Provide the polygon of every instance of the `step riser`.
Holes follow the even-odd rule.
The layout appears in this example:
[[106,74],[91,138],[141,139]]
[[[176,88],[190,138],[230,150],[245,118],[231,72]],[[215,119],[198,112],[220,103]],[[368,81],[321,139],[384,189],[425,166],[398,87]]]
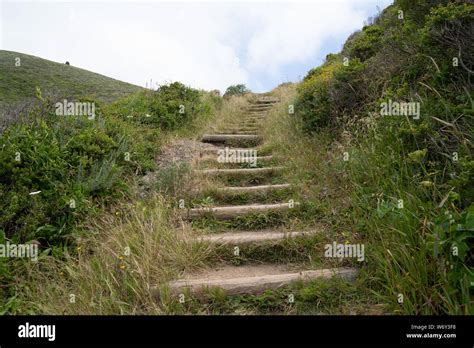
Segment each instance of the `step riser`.
[[263,122],[263,121],[264,120],[255,122],[253,121],[241,123],[231,123],[226,126],[226,128],[238,129],[242,128],[246,128],[261,129]]
[[[215,157],[216,159],[219,153],[218,151],[220,150],[224,150],[226,148],[222,147],[217,147],[214,149],[203,149],[201,152],[201,158],[203,158],[207,156],[217,156]],[[231,150],[236,150],[234,151],[243,150],[247,150],[245,151],[253,150],[257,151],[257,155],[262,150],[258,147],[247,147],[243,148],[239,147],[228,147],[230,151]]]
[[306,271],[298,273],[293,273],[240,278],[219,280],[195,281],[181,281],[171,282],[169,285],[173,294],[179,294],[187,290],[194,296],[201,296],[205,294],[207,289],[218,288],[223,289],[228,296],[242,295],[247,294],[258,294],[268,290],[276,290],[283,287],[288,286],[296,282],[301,281],[305,283],[319,279],[329,279],[335,277],[340,277],[349,281],[354,281],[357,276],[357,270],[351,269],[343,269],[333,269]]
[[217,131],[213,134],[220,135],[230,134],[235,135],[258,135],[258,132],[256,131],[251,131],[233,130],[223,130],[221,131]]
[[280,102],[276,101],[273,101],[269,102],[265,101],[262,101],[258,102],[250,103],[250,105],[276,105]]
[[200,167],[207,166],[215,166],[210,169],[217,169],[215,168],[217,165],[218,169],[224,169],[229,166],[230,167],[237,167],[236,169],[240,168],[242,169],[251,167],[252,168],[257,168],[261,164],[270,162],[273,159],[272,156],[265,156],[257,157],[251,160],[238,162],[237,161],[233,162],[219,162],[218,159],[219,156],[207,156],[200,159]]
[[261,129],[261,127],[256,126],[252,126],[234,125],[226,125],[228,126],[224,127],[216,129],[216,130],[223,131],[257,131]]
[[254,214],[259,214],[273,212],[283,212],[288,211],[291,209],[295,209],[299,204],[294,202],[294,207],[290,208],[288,203],[282,203],[280,204],[275,204],[248,206],[219,207],[209,208],[197,208],[189,209],[187,215],[188,219],[192,220],[197,219],[208,216],[213,217],[218,220],[230,220],[239,217]]
[[270,99],[266,100],[258,100],[250,102],[251,105],[268,104],[272,104],[274,105],[280,103],[280,100],[278,99]]
[[291,184],[280,184],[278,185],[266,185],[246,187],[226,187],[217,189],[218,192],[222,194],[236,195],[241,194],[259,194],[271,192],[281,190],[286,190],[291,188]]
[[237,144],[251,146],[257,144],[261,142],[261,137],[257,135],[248,135],[226,134],[208,134],[204,135],[201,141],[206,143],[229,144]]
[[240,233],[241,235],[237,234],[239,233],[231,234],[205,236],[198,239],[199,242],[208,243],[218,245],[244,245],[255,244],[276,243],[284,241],[290,239],[309,237],[314,236],[317,232],[297,232],[279,233],[257,232],[254,233]]
[[283,167],[265,167],[267,168],[233,169],[212,169],[196,170],[197,173],[203,175],[209,175],[230,176],[244,176],[261,175],[265,175],[272,174],[279,171],[283,170]]
[[260,131],[260,129],[224,129],[220,130],[217,130],[213,133],[218,134],[240,134],[253,135],[251,134],[257,135]]

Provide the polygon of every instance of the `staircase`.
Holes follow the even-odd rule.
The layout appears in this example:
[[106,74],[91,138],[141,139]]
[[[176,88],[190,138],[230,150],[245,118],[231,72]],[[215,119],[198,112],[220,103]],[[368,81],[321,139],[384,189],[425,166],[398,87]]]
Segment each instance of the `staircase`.
[[[209,218],[219,221],[229,221],[257,214],[279,214],[299,209],[301,203],[291,200],[292,186],[282,180],[282,173],[289,169],[278,163],[278,158],[270,154],[259,155],[263,139],[259,131],[267,113],[280,102],[277,98],[268,97],[258,97],[245,108],[245,116],[237,122],[228,125],[212,134],[203,134],[201,141],[218,146],[215,150],[202,154],[201,161],[207,167],[195,170],[196,174],[220,180],[221,185],[215,189],[214,198],[220,202],[232,201],[232,197],[243,195],[250,200],[244,204],[226,204],[186,209],[183,218],[192,221]],[[355,280],[358,270],[350,268],[334,268],[310,269],[279,264],[267,264],[263,263],[238,266],[218,265],[211,271],[196,274],[172,281],[168,285],[173,295],[187,294],[200,298],[211,288],[222,288],[228,296],[258,294],[266,290],[273,290],[288,286],[296,282],[306,282],[318,279],[327,279],[333,277],[339,277],[349,280]],[[307,231],[292,231],[276,228],[266,228],[261,230],[249,231],[226,230],[196,237],[196,243],[207,243],[233,249],[237,247],[252,245],[268,245],[273,246],[289,239],[308,238],[322,232],[318,229]],[[231,150],[257,150],[256,163],[262,166],[250,167],[244,163],[223,163],[218,161],[218,151],[226,147]],[[277,198],[270,202],[264,200],[270,195]]]

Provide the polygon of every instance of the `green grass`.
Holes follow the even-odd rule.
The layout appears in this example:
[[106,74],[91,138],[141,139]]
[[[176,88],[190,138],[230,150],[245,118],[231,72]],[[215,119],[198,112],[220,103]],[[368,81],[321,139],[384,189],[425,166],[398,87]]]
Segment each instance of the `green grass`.
[[[85,96],[106,102],[110,102],[143,89],[140,87],[79,68],[70,65],[59,63],[17,52],[0,50],[0,111],[4,106],[32,99],[36,96],[36,87],[40,87],[44,95],[52,95],[58,98],[76,98]],[[20,58],[20,66],[16,66],[17,58]]]

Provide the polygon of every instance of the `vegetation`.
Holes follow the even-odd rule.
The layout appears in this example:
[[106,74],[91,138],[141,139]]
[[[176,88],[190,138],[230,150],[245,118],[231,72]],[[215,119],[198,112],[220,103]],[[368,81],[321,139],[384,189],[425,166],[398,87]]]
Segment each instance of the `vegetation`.
[[58,100],[66,97],[72,99],[83,97],[85,92],[88,96],[103,102],[111,102],[130,94],[139,91],[140,87],[69,65],[54,62],[33,56],[16,52],[0,50],[0,112],[8,106],[34,99],[36,94],[36,87],[40,88],[44,95],[53,96]]
[[[472,313],[474,218],[473,193],[474,162],[472,158],[472,117],[474,112],[472,76],[473,58],[472,48],[474,5],[460,2],[436,1],[394,1],[374,22],[348,39],[341,53],[329,55],[324,65],[310,71],[298,88],[295,108],[305,132],[321,139],[330,134],[327,145],[334,141],[338,148],[332,148],[330,168],[327,175],[338,175],[344,192],[352,199],[340,216],[355,227],[354,233],[362,236],[371,251],[366,270],[371,274],[370,286],[378,296],[396,312],[410,314]],[[380,111],[383,102],[417,102],[420,107],[419,119],[415,114],[385,116]],[[403,295],[403,303],[398,302],[399,293]]]
[[[33,242],[39,244],[43,257],[50,255],[59,260],[76,251],[77,240],[91,231],[84,224],[89,219],[101,216],[115,207],[111,202],[133,197],[135,179],[157,168],[155,158],[160,148],[174,132],[193,131],[212,116],[219,105],[220,98],[185,86],[178,82],[161,87],[156,91],[141,91],[110,106],[90,99],[78,99],[95,103],[95,119],[84,116],[64,116],[56,114],[53,100],[42,96],[38,89],[38,97],[40,103],[18,122],[10,125],[3,133],[0,139],[0,193],[2,197],[0,209],[0,240],[18,244]],[[20,280],[22,260],[0,258],[0,279],[4,311],[13,309],[13,301],[19,288],[24,285]]]
[[239,84],[235,85],[229,86],[224,94],[224,97],[229,98],[227,97],[243,95],[250,92],[244,84]]
[[[349,37],[341,53],[328,55],[324,64],[311,70],[300,84],[283,84],[269,94],[282,102],[268,113],[262,127],[263,142],[258,155],[270,154],[288,169],[275,176],[201,178],[190,174],[190,167],[184,163],[164,169],[156,168],[155,155],[172,137],[192,137],[206,125],[219,130],[241,117],[249,97],[243,85],[229,87],[224,103],[217,94],[198,91],[177,83],[135,93],[109,105],[97,101],[97,118],[56,116],[51,100],[38,94],[39,105],[23,121],[9,126],[0,139],[0,192],[2,196],[0,219],[0,241],[39,242],[42,253],[37,263],[0,259],[0,311],[9,313],[122,314],[215,314],[222,313],[255,314],[279,313],[292,314],[473,314],[473,269],[474,209],[473,202],[472,117],[474,112],[472,76],[474,54],[472,45],[474,5],[455,1],[397,0],[361,31]],[[219,291],[211,291],[204,302],[193,299],[182,303],[164,291],[158,300],[148,284],[162,284],[181,275],[220,263],[228,265],[252,264],[266,262],[322,268],[353,266],[362,268],[355,285],[337,279],[300,284],[255,296],[229,297]],[[242,246],[238,257],[230,249],[191,241],[196,235],[234,229],[251,230],[276,227],[286,230],[318,230],[314,237],[286,240],[278,244]],[[223,222],[207,217],[189,224],[182,220],[176,208],[183,197],[187,207],[293,200],[302,204],[288,213],[254,214]],[[276,193],[218,195],[216,187],[228,185],[290,183],[291,189]],[[365,244],[365,261],[322,258],[325,243]],[[419,112],[386,115],[381,105],[419,102]],[[141,197],[136,178],[156,170],[156,179],[150,195]],[[289,113],[288,105],[294,105],[295,114]],[[294,295],[294,303],[288,301],[288,294]]]

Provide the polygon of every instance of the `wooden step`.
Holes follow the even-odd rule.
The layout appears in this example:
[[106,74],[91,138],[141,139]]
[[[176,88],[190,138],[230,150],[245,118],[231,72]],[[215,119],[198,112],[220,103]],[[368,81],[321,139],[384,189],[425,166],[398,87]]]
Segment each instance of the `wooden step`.
[[[339,277],[351,281],[355,280],[358,273],[357,269],[349,268],[340,268],[309,270],[279,272],[270,274],[262,274],[266,268],[259,266],[253,266],[263,268],[262,271],[257,270],[253,270],[249,267],[242,272],[240,277],[228,278],[224,272],[220,272],[220,278],[215,278],[208,275],[204,278],[178,280],[168,283],[172,293],[176,295],[183,293],[187,290],[194,296],[200,296],[204,295],[207,289],[218,288],[223,289],[227,295],[259,294],[267,290],[275,290],[283,287],[288,286],[297,281],[307,282],[319,279],[329,279],[333,277]],[[228,275],[232,275],[239,272],[233,272],[230,267],[226,270]],[[253,274],[257,275],[251,275],[245,276],[245,274]]]
[[282,170],[285,168],[281,166],[276,167],[270,167],[254,168],[250,168],[216,169],[208,169],[196,170],[197,173],[207,175],[250,175],[263,174],[267,174]]
[[291,187],[291,185],[289,184],[276,184],[274,185],[266,185],[252,186],[230,187],[226,187],[218,188],[217,190],[224,193],[240,194],[243,193],[259,193],[268,192],[276,190],[287,189]]
[[280,102],[278,101],[256,101],[248,104],[252,105],[276,105]]
[[293,209],[300,205],[297,201],[294,204],[294,208],[290,208],[288,203],[264,204],[243,205],[231,206],[212,207],[208,207],[192,208],[187,211],[187,217],[191,219],[199,218],[210,215],[219,220],[227,220],[246,215],[260,213],[277,212],[288,211],[289,209]]
[[261,127],[255,125],[251,126],[239,124],[234,124],[230,125],[226,125],[228,126],[221,128],[217,128],[220,130],[225,130],[234,131],[238,130],[243,131],[257,131],[261,129]]
[[240,129],[231,130],[225,129],[227,130],[216,130],[214,134],[220,135],[221,134],[243,135],[257,135],[258,132],[254,130],[238,130]]
[[[207,156],[201,158],[198,165],[195,169],[254,169],[266,166],[268,166],[272,163],[271,160],[266,158],[272,156],[264,156],[252,158],[246,157],[242,157],[233,161],[229,159],[229,161],[218,161],[217,156]],[[212,173],[209,175],[225,176],[230,177],[243,176],[248,173],[216,173]],[[262,174],[266,174],[266,172]],[[250,174],[254,176],[256,175]]]
[[265,119],[267,117],[264,115],[254,114],[250,114],[242,118],[235,122],[245,123],[243,122],[250,121],[261,121]]
[[[226,148],[224,147],[215,146],[214,148],[206,148],[202,150],[201,151],[201,158],[210,154],[215,155],[217,156],[218,152],[218,150],[223,150]],[[246,148],[242,147],[228,147],[230,151],[231,150],[237,151],[241,150],[250,151],[248,150],[253,150],[257,151],[257,154],[260,150],[260,148],[258,147],[250,147]]]
[[261,139],[260,136],[256,135],[242,134],[205,134],[202,138],[202,142],[217,143],[231,141],[257,141]]
[[265,104],[269,103],[276,104],[280,102],[280,99],[276,98],[266,97],[266,98],[254,100],[254,101],[250,103],[257,104]]
[[301,231],[289,232],[267,231],[248,231],[246,232],[231,232],[207,235],[199,237],[198,241],[214,244],[223,244],[242,245],[256,243],[274,242],[292,238],[307,237],[317,234],[320,231]]
[[228,125],[231,127],[250,127],[257,128],[261,129],[261,128],[263,124],[263,119],[261,120],[245,120],[239,123],[232,123]]
[[257,134],[262,130],[257,128],[251,129],[241,129],[243,128],[238,129],[237,127],[233,129],[230,128],[222,129],[214,131],[214,133],[219,134]]
[[262,109],[269,110],[273,108],[275,106],[268,104],[264,105],[252,105],[245,108],[244,110],[258,110]]
[[266,116],[266,112],[270,110],[271,109],[247,109],[246,112],[246,117],[256,117],[265,118]]
[[[217,151],[213,151],[215,152],[215,155],[210,155],[202,156],[200,160],[203,161],[216,161],[217,163],[218,154],[217,156]],[[267,155],[269,156],[257,156],[256,158],[257,160],[266,161],[272,160],[275,157],[271,155]],[[240,149],[240,151],[246,150],[244,149]],[[238,150],[239,151],[238,149],[236,152],[236,154]],[[256,149],[255,151],[257,151]]]
[[263,121],[266,117],[266,115],[262,114],[248,114],[242,118],[239,119],[234,121],[236,123],[242,124],[246,122],[256,122]]

